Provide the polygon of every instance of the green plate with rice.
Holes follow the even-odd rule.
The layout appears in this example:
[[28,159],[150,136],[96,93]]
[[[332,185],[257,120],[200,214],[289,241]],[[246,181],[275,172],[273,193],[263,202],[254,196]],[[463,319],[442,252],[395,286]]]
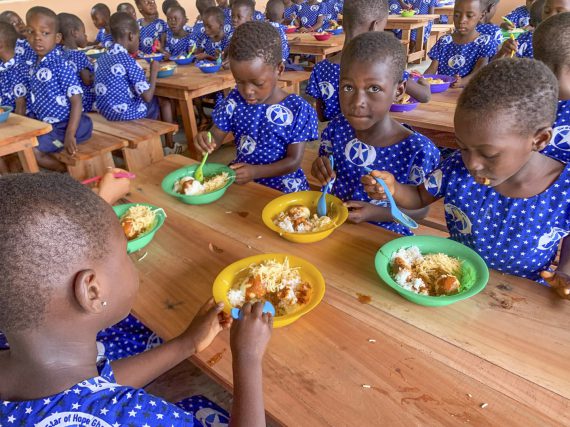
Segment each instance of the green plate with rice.
[[160,227],[164,224],[166,216],[165,211],[150,204],[142,203],[130,203],[114,206],[112,207],[119,220],[128,210],[128,209],[134,206],[146,206],[155,212],[155,221],[151,229],[140,235],[136,238],[127,242],[127,253],[131,254],[132,253],[142,249],[149,244]]
[[502,37],[503,35],[503,40],[506,40],[510,38],[511,34],[513,35],[516,40],[520,35],[521,35],[527,31],[525,30],[520,28],[516,28],[512,30],[507,30],[501,29]]
[[[402,296],[410,301],[420,305],[429,306],[444,306],[472,297],[484,289],[489,279],[489,271],[485,262],[476,252],[464,245],[453,240],[432,236],[409,236],[392,240],[380,248],[375,257],[375,268],[382,281],[392,288]],[[397,283],[392,276],[390,263],[392,255],[400,249],[412,247],[417,246],[423,255],[433,253],[443,253],[451,257],[457,258],[461,263],[461,273],[458,278],[460,283],[460,292],[454,295],[438,296],[421,295],[404,288]]]

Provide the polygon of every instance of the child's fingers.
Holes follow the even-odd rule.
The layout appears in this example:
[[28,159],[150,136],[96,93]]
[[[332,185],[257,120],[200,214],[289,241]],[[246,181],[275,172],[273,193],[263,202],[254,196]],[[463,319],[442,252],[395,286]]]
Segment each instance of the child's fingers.
[[362,208],[364,203],[360,201],[351,200],[344,203],[344,204],[347,208],[358,209]]
[[244,167],[246,165],[243,163],[235,163],[229,166],[232,169],[236,171]]

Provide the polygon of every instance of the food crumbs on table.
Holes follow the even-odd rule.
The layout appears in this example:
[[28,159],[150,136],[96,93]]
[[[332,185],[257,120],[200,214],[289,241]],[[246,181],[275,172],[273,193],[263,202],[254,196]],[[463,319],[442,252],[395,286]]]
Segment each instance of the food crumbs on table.
[[371,343],[376,343],[376,340],[374,339],[368,339],[368,342]]
[[146,251],[139,259],[138,257],[138,262],[139,262],[146,258],[148,254],[148,251]]
[[257,239],[261,239],[262,237],[262,235],[258,235],[257,238]]
[[467,395],[468,398],[472,398],[472,396],[469,392]]
[[483,403],[479,406],[483,409],[486,408],[488,405],[488,403]]
[[226,351],[226,348],[224,348],[223,351],[216,354],[211,358],[207,361],[209,367],[213,367],[215,365],[221,360],[223,356]]
[[372,298],[370,296],[358,293],[356,293],[358,301],[362,304],[369,304],[372,300]]
[[367,384],[363,384],[362,387],[363,388],[368,389],[372,388],[372,386]]
[[218,253],[222,253],[224,252],[223,249],[220,248],[211,243],[209,243],[209,249],[211,252]]

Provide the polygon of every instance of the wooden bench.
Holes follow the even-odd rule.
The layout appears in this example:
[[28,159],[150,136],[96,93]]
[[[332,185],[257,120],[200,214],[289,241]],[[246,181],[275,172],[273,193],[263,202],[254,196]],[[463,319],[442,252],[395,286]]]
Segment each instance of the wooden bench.
[[178,125],[149,119],[141,119],[130,121],[109,121],[99,114],[91,113],[90,116],[93,122],[94,130],[104,134],[114,136],[126,140],[127,144],[122,150],[125,160],[127,170],[134,172],[163,159],[163,148],[161,140],[161,136],[178,130]]
[[63,151],[53,156],[66,165],[68,172],[73,178],[81,181],[93,177],[103,175],[106,171],[108,167],[115,167],[113,159],[112,152],[123,150],[128,144],[125,139],[94,131],[91,138],[87,142],[77,145],[77,153],[72,157]]
[[309,80],[311,72],[307,71],[284,71],[279,79],[280,82],[285,82],[286,86],[285,88],[288,92],[300,95],[300,84],[305,81]]

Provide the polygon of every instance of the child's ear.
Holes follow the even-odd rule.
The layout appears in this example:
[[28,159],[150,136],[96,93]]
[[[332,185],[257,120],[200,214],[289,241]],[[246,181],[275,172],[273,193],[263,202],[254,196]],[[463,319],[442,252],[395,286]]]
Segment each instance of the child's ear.
[[401,81],[398,85],[395,92],[394,101],[395,103],[399,103],[402,99],[406,91],[406,87],[407,83],[406,81]]
[[283,62],[279,62],[281,63],[277,66],[277,73],[278,77],[281,77],[282,74],[285,70],[285,66]]
[[387,19],[389,19],[387,17],[382,19],[373,21],[370,26],[369,31],[374,31],[372,32],[380,31],[384,31],[384,29],[387,23]]
[[543,128],[538,130],[534,135],[532,145],[533,151],[542,151],[549,143],[552,137],[553,130],[551,126],[546,128]]
[[98,281],[96,274],[94,270],[89,269],[87,270],[83,270],[76,274],[73,285],[75,300],[80,307],[85,311],[91,313],[100,313],[106,304],[103,299],[101,287]]
[[61,43],[63,37],[62,33],[58,32],[57,34],[56,32],[56,43],[59,44]]

